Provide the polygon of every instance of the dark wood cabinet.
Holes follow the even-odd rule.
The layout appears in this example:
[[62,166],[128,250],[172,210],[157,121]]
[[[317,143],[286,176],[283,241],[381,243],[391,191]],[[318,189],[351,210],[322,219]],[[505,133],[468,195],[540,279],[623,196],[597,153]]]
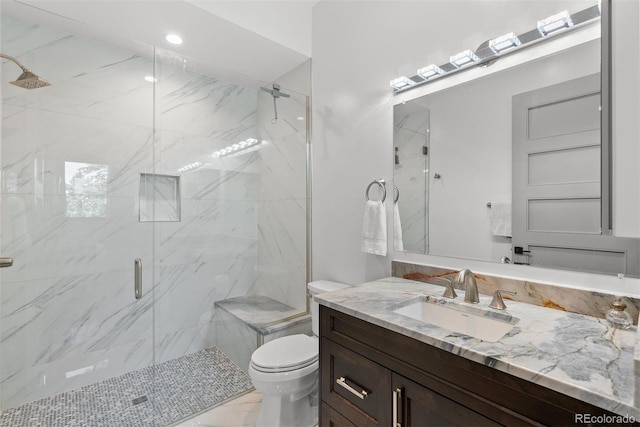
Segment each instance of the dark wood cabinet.
[[331,408],[333,407],[326,404],[322,404],[320,411],[320,418],[321,420],[319,425],[322,427],[359,427],[352,423],[339,413]]
[[576,414],[613,415],[609,412],[568,396],[461,357],[411,338],[331,309],[321,306],[320,377],[320,427],[356,426],[360,427],[373,426],[414,427],[433,426],[530,426],[553,425],[563,426],[576,424]]
[[404,427],[445,426],[459,425],[479,427],[495,427],[501,425],[434,391],[398,374],[392,374],[392,387],[394,395],[392,404],[396,406],[392,420]]
[[325,356],[321,358],[321,372],[326,374],[320,378],[324,392],[321,396],[323,400],[358,426],[388,426],[391,418],[391,371],[377,363],[365,357],[323,337],[321,341],[321,350]]

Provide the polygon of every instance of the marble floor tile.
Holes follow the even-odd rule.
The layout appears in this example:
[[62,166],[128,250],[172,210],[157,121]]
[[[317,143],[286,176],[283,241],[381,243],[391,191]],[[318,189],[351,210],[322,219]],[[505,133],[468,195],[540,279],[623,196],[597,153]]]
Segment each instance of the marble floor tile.
[[262,400],[262,394],[256,391],[254,391],[234,399],[205,413],[197,416],[176,426],[177,427],[253,427],[257,419],[259,413]]

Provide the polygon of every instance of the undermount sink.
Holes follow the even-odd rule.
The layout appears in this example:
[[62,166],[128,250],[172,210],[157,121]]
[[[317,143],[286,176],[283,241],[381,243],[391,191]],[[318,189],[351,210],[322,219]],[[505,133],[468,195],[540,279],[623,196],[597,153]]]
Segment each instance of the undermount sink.
[[413,300],[392,312],[405,316],[455,332],[490,342],[496,342],[509,332],[520,319],[505,313],[478,307],[463,305],[441,297],[423,296],[417,301]]

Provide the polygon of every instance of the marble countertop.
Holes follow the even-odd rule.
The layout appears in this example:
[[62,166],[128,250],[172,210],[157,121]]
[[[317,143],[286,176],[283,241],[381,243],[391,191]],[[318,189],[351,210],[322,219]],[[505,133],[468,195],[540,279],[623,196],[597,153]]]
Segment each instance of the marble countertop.
[[[504,299],[507,306],[506,313],[521,319],[509,333],[496,342],[487,342],[438,327],[392,312],[410,300],[417,301],[423,295],[441,296],[444,288],[440,286],[392,277],[337,291],[318,295],[316,299],[320,304],[480,363],[578,399],[623,416],[628,415],[640,421],[640,408],[634,402],[634,393],[637,381],[634,366],[634,354],[637,336],[636,326],[627,330],[613,329],[606,320]],[[491,316],[497,311],[487,307],[492,297],[480,294],[480,304],[464,304],[464,292],[457,290],[458,296],[455,300],[456,304],[472,306],[474,310],[483,310]]]

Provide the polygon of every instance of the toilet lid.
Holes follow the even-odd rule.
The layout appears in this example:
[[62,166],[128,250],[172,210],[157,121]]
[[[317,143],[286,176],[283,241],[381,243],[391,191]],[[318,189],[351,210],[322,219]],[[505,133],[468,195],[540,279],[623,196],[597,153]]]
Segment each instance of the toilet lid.
[[254,368],[260,371],[267,372],[280,372],[303,368],[317,361],[319,352],[318,345],[318,341],[306,335],[300,334],[296,334],[276,339],[265,344],[260,347],[252,354],[251,361]]

